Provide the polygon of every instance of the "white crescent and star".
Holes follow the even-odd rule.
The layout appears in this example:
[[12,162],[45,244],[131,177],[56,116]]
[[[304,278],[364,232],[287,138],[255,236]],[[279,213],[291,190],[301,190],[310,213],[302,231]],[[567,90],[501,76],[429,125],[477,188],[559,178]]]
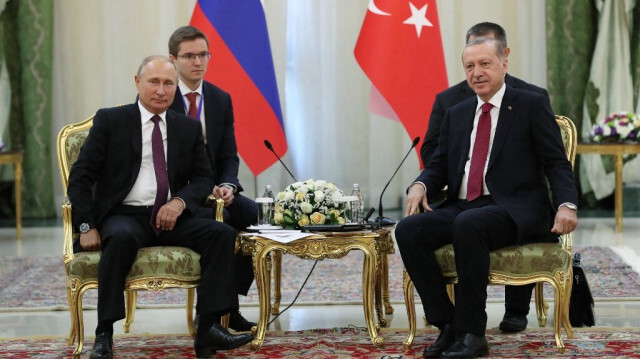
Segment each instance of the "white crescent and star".
[[[426,4],[421,8],[419,9],[414,6],[413,3],[409,2],[411,13],[412,15],[403,22],[403,24],[414,25],[415,27],[418,38],[420,37],[421,33],[423,27],[433,27],[433,24],[427,19],[426,15],[428,4]],[[385,16],[391,16],[392,14],[384,11],[377,7],[374,0],[370,0],[368,6],[368,11],[376,15]]]

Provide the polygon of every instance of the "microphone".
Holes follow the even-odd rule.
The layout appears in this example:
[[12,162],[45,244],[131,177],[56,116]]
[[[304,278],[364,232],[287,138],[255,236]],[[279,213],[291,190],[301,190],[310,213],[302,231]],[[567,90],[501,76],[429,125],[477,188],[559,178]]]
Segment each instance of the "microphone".
[[383,216],[383,211],[382,198],[385,191],[400,168],[405,161],[408,156],[414,148],[418,143],[421,137],[416,137],[413,141],[411,147],[400,163],[399,165],[383,189],[380,196],[379,203],[378,212],[379,216],[376,218],[375,222],[380,226],[388,226],[392,225],[396,223],[395,221],[389,218]]
[[279,156],[277,154],[273,148],[272,144],[267,140],[264,140],[264,143],[267,148],[271,151],[282,165],[292,178],[295,181],[293,182],[297,182],[296,178],[295,177],[283,162]]

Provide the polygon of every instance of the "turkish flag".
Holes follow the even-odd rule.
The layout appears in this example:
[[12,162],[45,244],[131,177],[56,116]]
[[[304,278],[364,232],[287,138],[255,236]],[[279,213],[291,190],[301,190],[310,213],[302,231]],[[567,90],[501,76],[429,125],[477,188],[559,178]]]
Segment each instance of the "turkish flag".
[[[411,139],[424,136],[427,130],[429,117],[435,95],[448,87],[448,82],[437,11],[435,0],[370,0],[368,8],[354,52],[357,61],[375,88],[371,93],[377,95],[375,89],[388,106],[378,106],[378,108],[390,108],[401,122]],[[423,138],[416,148],[418,155]]]

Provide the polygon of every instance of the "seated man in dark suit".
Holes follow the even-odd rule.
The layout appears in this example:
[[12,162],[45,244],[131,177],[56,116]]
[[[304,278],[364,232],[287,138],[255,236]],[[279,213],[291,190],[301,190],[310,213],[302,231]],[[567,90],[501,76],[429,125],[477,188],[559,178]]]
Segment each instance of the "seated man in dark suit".
[[[440,132],[440,141],[432,162],[408,189],[405,218],[398,223],[395,234],[404,264],[422,300],[427,321],[441,330],[434,344],[424,349],[424,357],[471,358],[488,355],[488,345],[484,335],[487,321],[486,306],[490,251],[510,245],[546,241],[557,241],[557,235],[572,232],[577,225],[577,192],[570,163],[567,159],[558,127],[547,96],[512,88],[503,82],[508,62],[501,42],[491,38],[482,37],[468,43],[463,52],[462,60],[468,83],[477,95],[450,108],[446,113]],[[446,244],[453,244],[458,278],[455,306],[450,302],[434,251]],[[447,185],[447,200],[434,211],[428,205],[427,196],[442,190]],[[553,202],[549,199],[548,187],[553,195]],[[415,214],[420,207],[427,212]]]
[[[214,187],[211,194],[216,198],[222,198],[224,202],[224,221],[240,232],[257,221],[258,207],[254,201],[242,195],[243,188],[238,179],[239,162],[235,137],[233,107],[230,95],[221,89],[203,79],[207,70],[210,55],[208,39],[200,30],[191,26],[183,26],[174,31],[169,40],[169,56],[179,71],[179,82],[177,92],[170,109],[196,119],[202,124],[208,159],[214,178]],[[254,279],[252,257],[238,253],[235,260],[236,264],[235,282],[237,293],[246,296]],[[257,324],[245,319],[238,310],[230,314],[229,327],[238,331],[247,331]],[[203,207],[200,214],[213,218],[213,209]]]
[[[440,130],[446,110],[458,103],[476,95],[465,80],[436,95],[429,120],[428,130],[425,135],[423,144],[421,148],[421,156],[424,167],[428,167],[433,158],[439,140]],[[519,332],[526,329],[531,297],[535,284],[520,286],[505,286],[505,313],[499,328],[504,332]],[[505,50],[505,58],[509,56],[510,50],[507,46],[506,31],[498,24],[487,22],[482,22],[471,27],[466,34],[466,42],[472,41],[479,37],[487,37],[494,38],[502,43]],[[508,74],[505,74],[505,83],[513,88],[517,88],[542,94],[548,96],[547,90],[528,83]],[[432,196],[433,201],[438,202],[443,198],[439,196]]]
[[226,224],[192,215],[213,188],[212,174],[207,162],[201,128],[198,122],[183,115],[168,111],[177,87],[177,71],[169,59],[163,56],[150,56],[142,62],[135,78],[140,100],[133,104],[100,110],[96,113],[91,130],[70,173],[68,195],[72,204],[74,225],[79,229],[81,250],[92,251],[102,250],[98,273],[98,323],[91,358],[113,358],[113,322],[125,318],[124,285],[139,248],[158,245],[181,246],[187,247],[201,254],[201,283],[199,293],[203,316],[194,341],[196,356],[205,357],[215,354],[216,350],[232,349],[251,342],[251,334],[232,335],[219,324],[221,316],[238,309],[238,300],[233,290],[235,230]]

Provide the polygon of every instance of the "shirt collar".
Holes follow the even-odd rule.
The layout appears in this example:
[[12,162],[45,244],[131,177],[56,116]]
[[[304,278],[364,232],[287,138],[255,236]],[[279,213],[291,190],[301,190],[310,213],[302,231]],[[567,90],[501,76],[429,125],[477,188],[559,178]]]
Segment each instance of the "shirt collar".
[[[506,85],[504,82],[503,84],[499,91],[495,93],[493,97],[487,102],[491,104],[495,107],[499,109],[501,105],[506,89]],[[477,101],[476,113],[478,112],[480,108],[484,103],[484,101],[478,97],[477,96],[478,103]]]
[[[138,105],[141,115],[141,123],[144,124],[145,122],[150,121],[153,116],[155,116],[156,115],[150,112],[141,104],[139,100],[138,101]],[[161,119],[163,121],[166,123],[166,111],[159,114],[158,115]]]
[[187,95],[186,94],[191,92],[195,92],[202,96],[203,80],[201,80],[198,86],[195,90],[191,90],[183,81],[179,79],[178,84],[181,93],[183,97]]

